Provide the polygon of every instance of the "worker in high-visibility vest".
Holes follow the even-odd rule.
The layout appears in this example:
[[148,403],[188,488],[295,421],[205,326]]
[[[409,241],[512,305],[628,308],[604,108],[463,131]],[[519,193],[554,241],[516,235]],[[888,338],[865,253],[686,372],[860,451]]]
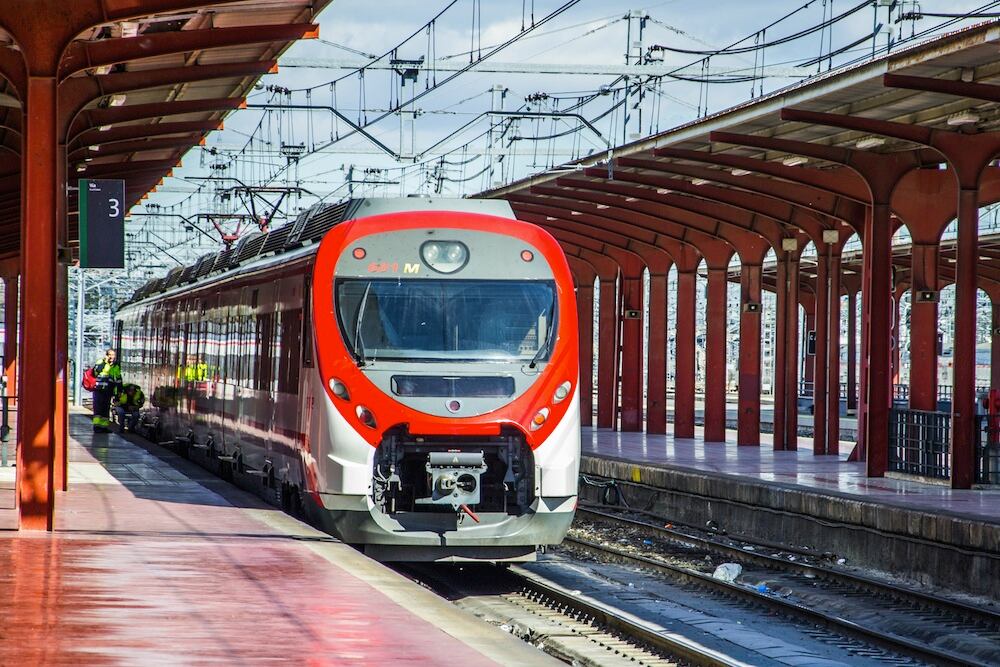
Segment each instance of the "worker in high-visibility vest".
[[132,383],[124,385],[123,389],[118,395],[115,402],[115,407],[118,418],[119,425],[123,431],[134,431],[140,415],[140,411],[145,403],[145,398],[144,394],[139,386]]
[[177,379],[189,382],[201,382],[209,379],[208,367],[207,364],[198,361],[197,355],[187,355],[186,364],[177,368],[176,375]]
[[93,367],[93,373],[97,380],[96,386],[93,392],[93,417],[92,422],[94,432],[108,432],[110,428],[110,408],[122,385],[122,376],[120,367],[117,362],[115,349],[110,348],[106,350],[105,358]]

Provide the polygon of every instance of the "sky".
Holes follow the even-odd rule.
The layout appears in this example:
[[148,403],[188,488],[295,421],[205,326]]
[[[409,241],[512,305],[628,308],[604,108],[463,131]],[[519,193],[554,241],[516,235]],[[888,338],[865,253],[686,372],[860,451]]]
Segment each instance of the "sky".
[[[173,177],[134,212],[130,227],[135,259],[147,277],[221,246],[214,231],[185,231],[174,216],[240,210],[237,200],[222,201],[201,177],[215,175],[299,190],[284,199],[275,225],[320,201],[333,202],[349,195],[397,196],[415,193],[461,196],[475,193],[620,143],[672,128],[851,61],[870,56],[873,49],[912,35],[941,33],[945,17],[896,21],[905,12],[962,13],[1000,3],[939,0],[901,3],[894,11],[857,0],[788,1],[684,0],[621,2],[613,0],[424,0],[333,0],[319,17],[321,38],[294,44],[279,62],[279,73],[265,76],[247,102],[271,107],[239,111],[226,119],[225,130],[209,135],[205,148],[193,148]],[[653,46],[712,52],[735,44],[737,48],[769,43],[763,50],[713,56],[657,50],[653,64],[687,78],[717,77],[712,84],[669,78],[647,84],[640,108],[625,127],[621,110],[636,103],[635,93],[626,105],[620,79],[613,71],[596,75],[576,73],[584,66],[624,66],[627,50],[637,56]],[[402,98],[425,93],[409,107],[417,117],[390,113],[399,102],[401,76],[390,70],[369,69],[362,78],[348,66],[365,63],[397,47],[395,58],[466,64],[485,54],[484,64],[545,66],[553,73],[466,72],[444,82],[453,72],[424,72],[402,88]],[[546,117],[490,117],[486,112],[499,106],[493,87],[503,90],[503,111],[545,113]],[[387,113],[386,118],[365,128],[384,148],[358,134],[344,138],[350,122],[363,124]],[[174,258],[151,263],[141,247],[169,249]],[[859,9],[825,29],[788,39],[855,8]],[[809,62],[860,40],[858,44],[821,63]],[[646,18],[639,43],[638,21],[625,18],[630,11]],[[311,111],[288,111],[276,107],[289,104],[314,107]],[[593,129],[585,128],[567,110],[592,121]],[[507,47],[491,56],[491,48],[521,35]],[[740,80],[752,71],[765,73],[763,80]],[[565,5],[571,5],[546,23],[545,18]],[[330,106],[346,118],[335,121]],[[965,19],[947,30],[975,22]],[[720,82],[719,77],[737,78],[737,82]],[[440,13],[429,30],[423,27]]]

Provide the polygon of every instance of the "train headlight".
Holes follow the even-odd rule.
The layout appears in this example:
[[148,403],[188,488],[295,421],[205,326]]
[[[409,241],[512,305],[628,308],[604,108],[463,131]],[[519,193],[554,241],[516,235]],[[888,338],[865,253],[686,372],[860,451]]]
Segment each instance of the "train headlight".
[[564,400],[569,394],[572,387],[570,381],[566,381],[558,386],[554,392],[552,401],[557,404]]
[[549,410],[547,407],[539,410],[533,418],[529,426],[532,431],[537,430],[543,426],[549,414]]
[[329,381],[329,386],[332,393],[338,398],[345,401],[350,401],[350,395],[346,385],[340,380],[336,378],[331,378]]
[[421,247],[421,256],[425,264],[436,272],[449,274],[455,272],[464,267],[469,258],[469,252],[466,246],[460,242],[448,241],[427,241]]
[[366,426],[373,429],[376,428],[376,423],[374,414],[366,407],[359,405],[356,409],[357,418]]

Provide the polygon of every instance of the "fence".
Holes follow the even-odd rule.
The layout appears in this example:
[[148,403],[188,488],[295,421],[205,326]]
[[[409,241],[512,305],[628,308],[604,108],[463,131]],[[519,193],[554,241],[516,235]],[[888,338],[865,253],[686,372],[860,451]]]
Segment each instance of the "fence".
[[892,408],[890,418],[890,435],[888,469],[897,472],[938,479],[950,479],[950,413]]
[[1000,416],[980,415],[977,417],[976,440],[976,469],[975,480],[977,484],[1000,484]]

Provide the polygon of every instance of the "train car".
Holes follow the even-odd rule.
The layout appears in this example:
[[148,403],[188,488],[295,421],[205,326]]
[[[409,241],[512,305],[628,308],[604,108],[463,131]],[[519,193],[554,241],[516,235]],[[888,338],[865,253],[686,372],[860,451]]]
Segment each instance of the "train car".
[[310,519],[337,537],[382,560],[522,560],[534,558],[536,546],[560,543],[575,511],[580,452],[578,339],[573,282],[558,243],[541,228],[516,220],[502,201],[407,198],[358,200],[312,208],[284,227],[244,238],[235,246],[144,285],[118,312],[116,330],[125,379],[145,387],[152,404],[140,423],[149,436],[288,507],[300,505]]

